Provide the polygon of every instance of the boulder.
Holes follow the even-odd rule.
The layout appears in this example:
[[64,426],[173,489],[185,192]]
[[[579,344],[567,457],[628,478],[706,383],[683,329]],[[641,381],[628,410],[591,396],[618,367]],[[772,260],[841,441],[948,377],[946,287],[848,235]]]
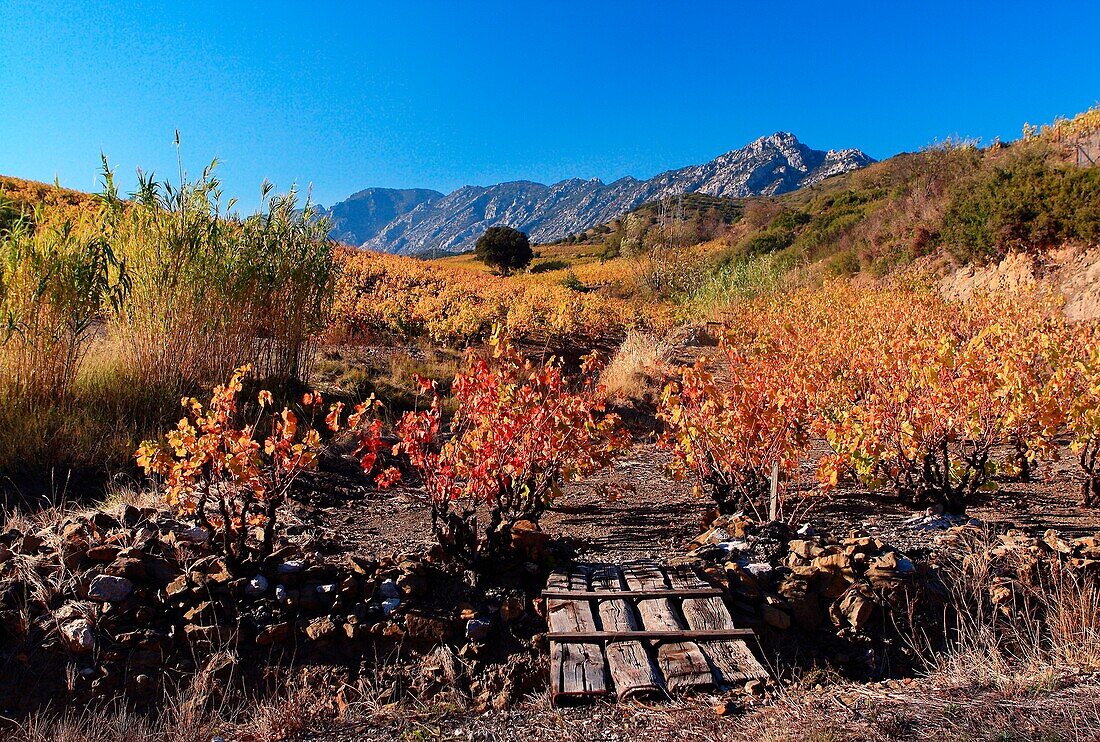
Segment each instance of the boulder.
[[89,559],[93,561],[104,562],[112,562],[118,554],[120,549],[117,545],[105,543],[95,545],[88,548],[85,555]]
[[836,611],[832,612],[835,623],[838,617],[837,613],[845,619],[849,625],[858,631],[863,629],[873,615],[876,604],[872,596],[867,595],[861,586],[852,586],[835,605]]
[[492,626],[490,621],[484,619],[477,618],[467,621],[466,628],[466,636],[469,641],[474,642],[482,642],[488,636]]
[[823,612],[817,595],[812,589],[808,579],[792,575],[786,578],[780,586],[779,593],[786,599],[792,616],[803,630],[813,630],[819,627],[823,619]]
[[337,625],[329,615],[312,620],[306,627],[305,632],[311,640],[317,641],[335,636],[339,630]]
[[378,589],[378,595],[384,600],[401,598],[401,591],[395,580],[389,579],[385,579],[380,585]]
[[431,644],[440,644],[447,640],[452,634],[450,623],[446,621],[416,612],[409,612],[405,617],[405,626],[406,636],[411,640]]
[[133,556],[120,556],[104,569],[105,574],[123,577],[133,580],[137,580],[146,579],[148,572],[145,562],[142,558]]
[[257,597],[266,593],[269,587],[268,579],[262,575],[256,575],[247,582],[244,588],[245,594],[251,597]]
[[291,636],[293,628],[292,624],[288,622],[284,622],[264,627],[257,635],[255,641],[257,645],[264,646],[268,646],[286,641]]
[[223,646],[232,642],[236,638],[236,633],[232,627],[227,626],[188,624],[183,630],[189,643],[205,642],[215,646]]
[[525,601],[522,597],[510,596],[503,601],[500,608],[501,619],[506,623],[512,623],[519,620],[525,616],[526,612],[525,605]]
[[751,602],[757,602],[763,598],[763,592],[755,577],[735,562],[727,562],[724,567],[730,589],[736,594]]
[[1043,539],[1044,543],[1051,549],[1056,552],[1062,554],[1073,554],[1073,547],[1062,539],[1056,531],[1052,529],[1048,529],[1044,534]]
[[78,618],[62,624],[60,628],[60,634],[63,644],[70,652],[79,653],[91,652],[96,646],[94,630],[91,622],[83,618]]
[[90,583],[88,589],[88,597],[100,601],[115,603],[122,601],[129,597],[133,590],[133,584],[128,578],[110,575],[97,575]]
[[779,608],[769,604],[764,604],[761,608],[761,616],[767,624],[779,630],[784,631],[790,628],[791,622],[791,618],[789,614]]
[[298,560],[292,560],[279,563],[276,567],[276,574],[281,575],[293,575],[302,572],[305,567],[305,562]]
[[187,576],[181,574],[171,581],[165,588],[166,595],[170,597],[175,597],[187,592],[190,586]]

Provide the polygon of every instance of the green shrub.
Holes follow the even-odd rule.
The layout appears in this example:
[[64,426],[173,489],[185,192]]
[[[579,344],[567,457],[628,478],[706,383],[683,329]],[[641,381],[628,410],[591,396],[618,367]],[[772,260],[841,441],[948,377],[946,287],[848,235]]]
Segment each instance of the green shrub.
[[849,277],[861,271],[861,264],[858,256],[853,249],[848,249],[837,253],[828,259],[826,266],[829,273],[835,276]]
[[530,267],[529,272],[533,274],[538,274],[558,270],[562,270],[571,267],[571,263],[569,261],[557,259],[551,259],[535,264]]
[[750,256],[771,254],[779,251],[791,245],[794,240],[794,233],[788,230],[768,230],[750,236],[741,243],[740,252]]
[[1010,252],[1043,249],[1074,239],[1092,242],[1100,238],[1100,170],[1069,167],[1056,162],[1044,145],[1031,144],[1001,158],[961,181],[951,189],[943,221],[942,240],[958,262],[986,262],[1000,259]]
[[810,222],[812,218],[810,214],[800,210],[783,209],[772,221],[770,225],[770,229],[793,231],[799,227]]
[[561,285],[573,291],[583,293],[588,291],[588,287],[581,281],[573,271],[569,271],[566,276],[562,278]]

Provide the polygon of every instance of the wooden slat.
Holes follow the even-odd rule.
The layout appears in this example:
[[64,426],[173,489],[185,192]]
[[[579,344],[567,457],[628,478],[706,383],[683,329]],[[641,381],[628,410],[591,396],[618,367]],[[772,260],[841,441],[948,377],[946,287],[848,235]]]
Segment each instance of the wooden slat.
[[[664,676],[666,687],[671,691],[687,689],[701,689],[714,686],[714,676],[706,659],[695,642],[668,642],[657,647],[657,664]],[[669,598],[639,599],[637,606],[644,628],[651,631],[680,631],[687,628],[677,616],[672,602]],[[668,589],[666,577],[655,563],[648,561],[635,561],[622,566],[625,579],[631,589]]]
[[729,639],[741,639],[754,636],[755,632],[750,629],[686,630],[612,630],[549,632],[547,636],[550,640],[559,641],[613,642],[631,639],[646,640],[687,640],[710,641]]
[[635,600],[637,599],[666,597],[672,598],[720,596],[725,593],[717,588],[706,587],[686,590],[666,589],[642,590],[637,591],[614,589],[582,591],[562,590],[545,590],[541,593],[542,597],[551,598],[586,599],[623,598]]
[[[575,643],[551,641],[551,691],[553,701],[567,697],[602,695],[608,692],[602,647],[588,643]],[[587,601],[548,599],[547,606],[549,628],[553,632],[593,631],[597,629],[591,603]],[[548,587],[565,590],[587,589],[588,577],[584,571],[575,568],[570,573],[552,572],[548,582]]]
[[[752,653],[744,640],[706,641],[700,647],[714,669],[718,683],[729,686],[752,679],[767,678],[767,672]],[[718,597],[684,599],[681,608],[689,629],[694,631],[705,632],[736,630],[731,615],[722,599]],[[690,589],[706,584],[691,567],[685,565],[667,569],[671,587]],[[750,630],[745,633],[751,637],[754,633]]]
[[[633,636],[641,626],[630,603],[624,599],[599,599],[597,609],[604,636],[611,640],[603,647],[612,680],[619,700],[662,693],[660,674],[654,666],[645,647]],[[613,565],[597,565],[592,574],[592,586],[594,591],[607,597],[615,594],[631,594],[623,589],[622,572]]]

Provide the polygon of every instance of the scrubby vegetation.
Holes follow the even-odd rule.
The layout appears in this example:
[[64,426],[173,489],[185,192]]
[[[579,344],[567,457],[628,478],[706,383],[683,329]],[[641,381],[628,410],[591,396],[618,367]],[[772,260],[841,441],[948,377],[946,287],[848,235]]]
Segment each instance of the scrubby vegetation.
[[[468,270],[403,257],[357,252],[341,254],[341,275],[329,337],[336,339],[371,342],[384,341],[406,342],[419,338],[459,346],[488,337],[494,324],[501,324],[513,335],[540,338],[593,338],[635,324],[661,321],[660,312],[641,309],[621,299],[577,292],[551,283],[494,277]],[[554,276],[550,271],[539,276]]]
[[241,219],[224,199],[211,167],[196,181],[174,185],[142,177],[138,191],[125,201],[118,194],[111,171],[104,165],[103,194],[80,202],[79,222],[69,209],[25,211],[0,236],[3,323],[4,397],[0,405],[0,425],[7,440],[14,442],[0,453],[0,469],[11,474],[43,472],[53,466],[120,464],[128,460],[135,443],[173,415],[179,398],[223,378],[243,364],[252,364],[260,375],[284,383],[307,376],[317,333],[326,327],[337,273],[333,246],[308,203],[300,210],[294,193],[276,197],[266,185],[260,212]]
[[[213,169],[174,185],[142,176],[137,192],[123,199],[105,167],[103,193],[94,198],[8,180],[0,208],[0,471],[19,508],[65,493],[87,505],[111,492],[115,502],[7,514],[0,538],[0,671],[90,706],[89,723],[67,716],[2,719],[27,738],[87,734],[90,724],[171,736],[154,711],[164,693],[195,694],[201,710],[174,701],[162,718],[189,720],[208,737],[219,723],[258,729],[257,714],[232,709],[298,669],[317,679],[309,712],[341,721],[364,710],[407,732],[407,704],[436,701],[502,709],[545,686],[546,576],[586,547],[539,530],[551,519],[564,529],[594,510],[577,492],[632,499],[616,527],[643,530],[649,521],[692,520],[684,545],[669,536],[615,550],[676,552],[722,589],[774,661],[778,684],[753,684],[720,702],[721,715],[747,697],[768,699],[773,715],[746,728],[767,730],[782,713],[789,728],[817,730],[796,712],[801,700],[841,709],[838,729],[865,729],[877,712],[796,677],[840,673],[866,698],[875,686],[850,682],[891,678],[936,697],[935,712],[970,734],[980,720],[944,711],[968,692],[1024,697],[1041,719],[1058,721],[1044,699],[1073,687],[1094,701],[1100,690],[1082,674],[1098,671],[1097,538],[1061,536],[1031,509],[1019,533],[967,520],[980,508],[1026,508],[1039,486],[1058,491],[1059,508],[1088,517],[1100,496],[1100,324],[1068,319],[1059,292],[1037,281],[1010,293],[973,290],[965,298],[944,296],[938,279],[953,269],[1100,240],[1100,169],[1076,166],[1064,145],[1098,126],[1091,112],[1002,146],[952,142],[895,158],[783,197],[730,200],[691,196],[654,204],[538,252],[481,266],[472,255],[431,262],[335,248],[312,206],[264,187],[259,212],[242,218],[224,197]],[[715,505],[691,508],[689,487],[640,477],[639,452]],[[205,677],[240,664],[250,688]],[[83,465],[98,475],[93,483],[57,484]],[[263,734],[291,734],[305,727],[279,718]],[[134,476],[135,491],[104,481],[116,471]],[[652,493],[663,486],[684,495],[675,508]],[[903,735],[923,723],[891,710]]]

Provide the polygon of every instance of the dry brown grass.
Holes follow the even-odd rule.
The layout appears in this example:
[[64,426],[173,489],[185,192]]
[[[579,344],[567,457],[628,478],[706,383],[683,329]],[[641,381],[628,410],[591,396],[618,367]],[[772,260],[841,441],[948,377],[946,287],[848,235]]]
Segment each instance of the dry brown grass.
[[652,334],[637,330],[629,330],[623,342],[602,373],[601,382],[606,386],[609,399],[613,401],[640,401],[648,396],[653,397],[658,393],[665,374],[672,347],[668,342]]
[[963,539],[952,559],[944,565],[945,579],[951,590],[955,609],[947,650],[929,657],[932,675],[949,685],[980,685],[1008,692],[1025,693],[1056,684],[1059,678],[1100,671],[1100,585],[1094,575],[1070,569],[1057,556],[1020,549],[1000,549],[984,534]]
[[235,680],[224,675],[225,668],[235,668],[236,657],[231,654],[212,657],[186,686],[166,691],[158,708],[152,713],[137,712],[120,701],[109,702],[99,706],[54,713],[46,709],[24,721],[11,725],[3,739],[17,742],[208,742],[216,736],[253,742],[275,742],[294,738],[318,724],[318,712],[329,705],[324,702],[327,691],[308,685],[297,678],[292,678],[273,694],[258,699],[227,689]]
[[945,650],[926,650],[927,674],[920,678],[867,685],[843,684],[825,688],[792,688],[781,694],[774,706],[750,714],[741,730],[748,739],[882,740],[905,739],[969,740],[1100,740],[1100,593],[1096,579],[1068,569],[1057,557],[1025,549],[1003,549],[988,533],[961,537],[943,567],[944,580],[952,596],[948,627],[927,627],[929,635],[947,631]]

